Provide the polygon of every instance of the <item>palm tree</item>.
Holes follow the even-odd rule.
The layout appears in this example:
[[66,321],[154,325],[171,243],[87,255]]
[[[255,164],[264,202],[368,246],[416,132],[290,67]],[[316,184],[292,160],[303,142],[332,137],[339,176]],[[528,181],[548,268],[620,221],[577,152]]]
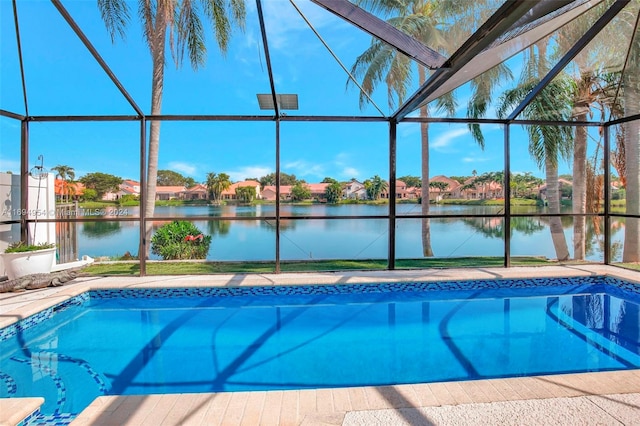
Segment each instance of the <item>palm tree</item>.
[[68,202],[69,198],[70,184],[75,178],[75,173],[74,168],[66,165],[58,165],[50,169],[56,172],[56,176],[62,180],[62,192],[63,200]]
[[[587,192],[588,187],[593,189],[598,187],[595,181],[598,177],[596,172],[598,168],[598,155],[594,156],[592,164],[587,158],[587,142],[588,134],[586,126],[575,126],[573,157],[573,165],[572,212],[577,215],[573,217],[574,225],[574,260],[584,260],[586,253],[586,218],[582,215],[586,213],[598,213],[601,195],[601,191]],[[603,118],[607,111],[612,111],[615,115],[619,115],[620,106],[615,98],[615,91],[619,80],[610,73],[603,73],[596,71],[599,67],[585,63],[582,59],[589,58],[593,60],[598,60],[602,65],[608,61],[605,57],[590,54],[579,57],[576,61],[578,75],[574,77],[572,96],[572,118],[578,121],[585,121],[593,115],[594,111],[601,111]]]
[[[616,105],[615,90],[620,81],[612,73],[601,71],[608,68],[609,64],[619,62],[620,58],[615,58],[621,53],[616,49],[611,49],[609,41],[618,37],[620,31],[617,20],[612,23],[584,49],[577,55],[573,62],[574,66],[564,71],[571,73],[573,81],[572,103],[573,107],[571,118],[577,121],[587,121],[597,110],[601,112],[603,122],[606,118],[606,112],[620,109]],[[573,230],[574,260],[584,260],[586,253],[586,222],[585,213],[597,213],[598,202],[592,202],[600,197],[600,192],[590,193],[586,189],[598,187],[592,179],[597,178],[597,156],[594,157],[594,164],[589,164],[587,160],[587,144],[588,132],[586,126],[576,126],[574,138],[572,182],[573,180],[572,196]],[[575,41],[593,25],[597,17],[591,14],[564,26],[556,38],[561,51],[569,51]],[[597,7],[606,8],[607,3]]]
[[[380,81],[384,81],[388,87],[388,100],[390,109],[402,103],[406,96],[408,87],[413,78],[414,69],[411,59],[380,40],[373,38],[370,47],[356,59],[351,71],[355,77],[362,80],[361,85],[364,91],[360,93],[360,107],[364,106]],[[395,16],[388,19],[386,22],[436,50],[446,51],[447,43],[441,29],[441,11],[437,7],[441,4],[427,0],[410,0],[403,3],[392,0],[364,0],[359,3]],[[421,169],[422,183],[421,187],[422,215],[426,217],[429,213],[429,147],[428,124],[423,122],[420,126],[421,144]],[[423,254],[427,257],[433,256],[430,240],[430,225],[428,219],[422,218],[422,234]],[[452,97],[446,96],[440,101],[439,105],[452,113],[455,108]],[[423,66],[418,66],[418,82],[421,86],[426,80],[426,72]],[[429,117],[429,106],[422,106],[420,110],[420,117]]]
[[[409,0],[402,2],[395,0],[362,0],[358,2],[381,12],[386,16],[395,15],[387,20],[388,23],[433,49],[442,52],[452,51],[457,46],[451,41],[465,39],[492,9],[486,7],[486,1],[459,1]],[[363,81],[361,85],[365,93],[360,93],[360,107],[364,106],[379,81],[387,83],[389,107],[393,108],[405,99],[407,89],[414,76],[414,68],[410,59],[386,44],[373,38],[370,47],[358,57],[352,68],[352,74]],[[421,194],[422,234],[423,256],[428,257],[433,256],[430,238],[429,205],[429,127],[427,122],[420,122],[421,150]],[[473,93],[469,104],[478,105],[488,104],[492,90],[498,80],[510,77],[510,73],[506,67],[502,65],[472,81]],[[455,113],[456,103],[452,93],[448,93],[435,100],[435,108],[451,116]],[[426,69],[418,65],[418,83],[421,87],[426,80]],[[424,104],[419,111],[419,117],[424,118],[430,117],[430,107]]]
[[311,198],[311,191],[308,185],[303,181],[298,181],[292,186],[291,191],[291,199],[294,201],[303,201]]
[[255,199],[256,195],[256,189],[253,187],[249,186],[245,186],[243,187],[237,187],[235,191],[236,195],[236,198],[240,201],[247,203],[251,202]]
[[535,188],[540,187],[545,181],[532,175],[530,171],[523,174],[521,173],[516,173],[511,175],[510,183],[513,194],[513,198],[522,198],[525,196],[531,196],[533,193]]
[[[626,213],[635,215],[640,214],[640,120],[633,120],[623,125],[626,180]],[[623,83],[623,94],[624,116],[631,116],[638,113],[640,102],[640,30],[636,27],[622,79]],[[623,256],[623,262],[640,262],[640,219],[627,218],[625,222],[625,232]],[[624,26],[635,25],[637,16],[625,9],[622,21]]]
[[450,183],[439,181],[431,181],[428,185],[432,188],[438,189],[438,192],[442,193],[443,192],[448,188],[449,184]]
[[334,180],[333,182],[330,182],[325,191],[325,195],[328,203],[337,203],[340,199],[342,195],[342,191],[343,187],[340,182]]
[[[226,53],[231,36],[232,28],[236,25],[243,31],[246,13],[244,0],[231,0],[227,2],[220,0],[138,0],[138,13],[142,21],[144,38],[148,44],[152,59],[151,115],[161,115],[164,83],[164,71],[166,60],[167,40],[176,66],[181,66],[185,51],[194,70],[206,63],[205,29],[202,20],[202,15],[210,22],[218,46],[222,53]],[[147,218],[154,216],[160,135],[160,121],[152,120],[150,124],[146,196],[144,210]],[[98,7],[113,43],[117,37],[125,38],[126,28],[130,18],[130,11],[126,0],[97,0]],[[147,241],[150,241],[152,229],[150,221],[146,230]]]
[[230,176],[225,173],[221,173],[217,174],[213,172],[209,172],[207,176],[205,184],[207,186],[208,192],[209,197],[215,201],[213,202],[219,203],[221,199],[222,192],[229,188],[231,184]]
[[[540,168],[545,170],[549,214],[560,214],[560,191],[558,177],[558,158],[568,159],[571,152],[573,140],[572,130],[567,126],[526,125],[526,130],[529,135],[529,151]],[[541,91],[523,111],[521,115],[527,119],[554,121],[568,121],[572,112],[571,108],[572,80],[565,76],[553,80],[545,89]],[[528,55],[519,84],[516,88],[508,90],[500,97],[497,113],[500,118],[505,118],[511,110],[522,102],[530,91],[536,86],[538,80],[548,71],[546,50],[547,46],[545,41],[537,43],[537,55],[534,45],[528,49]],[[563,261],[569,259],[569,252],[560,217],[556,216],[549,217],[551,235],[558,260]]]
[[388,188],[388,185],[380,176],[376,175],[370,179],[365,180],[364,185],[367,192],[368,197],[372,200],[377,200],[381,197],[382,192]]

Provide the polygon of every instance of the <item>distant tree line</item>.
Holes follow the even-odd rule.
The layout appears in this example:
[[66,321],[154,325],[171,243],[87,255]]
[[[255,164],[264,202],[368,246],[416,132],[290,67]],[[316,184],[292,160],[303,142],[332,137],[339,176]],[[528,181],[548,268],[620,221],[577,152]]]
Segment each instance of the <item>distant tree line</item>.
[[[123,178],[100,172],[91,172],[78,179],[86,188],[80,198],[84,201],[100,200],[107,192],[118,190]],[[538,188],[546,182],[528,172],[512,174],[510,180],[511,195],[515,198],[538,198]],[[450,176],[449,178],[460,183],[463,189],[473,189],[494,182],[504,185],[504,171],[479,173],[473,170],[470,176]],[[202,184],[206,186],[208,199],[219,202],[223,192],[233,185],[230,176],[225,173],[209,172]],[[311,199],[311,192],[304,179],[298,179],[295,174],[289,174],[280,172],[280,182],[281,186],[291,186],[291,200],[296,201]],[[171,170],[158,170],[157,186],[183,186],[189,189],[199,183],[195,179]],[[388,190],[388,183],[377,174],[362,182],[369,200],[378,200],[384,191]],[[356,178],[343,182],[327,176],[320,182],[329,184],[324,194],[328,203],[336,203],[341,200],[344,186]],[[67,184],[75,182],[75,171],[71,166],[59,165],[51,169],[56,172],[56,177],[64,181],[68,189],[62,198],[73,196],[73,187]],[[256,199],[257,195],[252,187],[239,187],[236,191],[237,200],[249,203]],[[270,173],[264,176],[245,179],[258,182],[262,188],[276,185],[276,173]],[[421,187],[423,179],[419,176],[406,175],[397,178],[409,187]],[[429,187],[445,191],[450,188],[447,183],[438,181],[429,181]],[[562,184],[560,190],[564,198],[572,198],[572,185]],[[572,181],[572,175],[560,175],[563,180]]]

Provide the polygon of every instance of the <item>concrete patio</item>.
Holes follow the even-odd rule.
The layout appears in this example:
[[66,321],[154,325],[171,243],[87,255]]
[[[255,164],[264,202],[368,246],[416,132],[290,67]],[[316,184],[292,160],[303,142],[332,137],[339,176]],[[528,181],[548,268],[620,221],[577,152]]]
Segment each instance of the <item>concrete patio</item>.
[[[100,396],[73,421],[72,425],[300,425],[378,425],[401,424],[416,425],[549,424],[582,424],[627,425],[640,424],[640,370],[621,371],[470,381],[371,387],[307,390],[130,396]],[[129,288],[316,284],[367,283],[415,280],[425,281],[444,280],[609,275],[640,283],[640,273],[601,265],[492,269],[484,268],[404,271],[243,275],[133,277],[84,277],[67,286],[20,293],[0,293],[0,328],[90,289],[105,288]],[[11,400],[0,400],[0,424],[11,424],[19,416]],[[22,418],[31,413],[30,408],[36,402],[30,401]]]

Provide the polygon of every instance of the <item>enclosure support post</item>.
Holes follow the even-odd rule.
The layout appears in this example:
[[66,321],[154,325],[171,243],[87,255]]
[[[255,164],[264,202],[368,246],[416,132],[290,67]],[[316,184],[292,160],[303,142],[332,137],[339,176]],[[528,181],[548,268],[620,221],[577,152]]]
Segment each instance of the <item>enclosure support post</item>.
[[139,198],[140,212],[140,224],[139,247],[138,256],[139,260],[140,276],[146,276],[146,260],[147,246],[150,242],[146,240],[147,219],[144,206],[146,198],[148,195],[146,189],[147,178],[146,169],[146,157],[147,153],[146,144],[146,118],[141,116],[140,127],[140,187],[141,189]]
[[610,216],[610,190],[611,186],[610,181],[610,126],[604,126],[604,142],[604,159],[603,157],[604,165],[603,169],[604,177],[604,254],[604,258],[603,260],[605,265],[609,265],[611,261],[611,253]]
[[275,124],[275,129],[276,133],[275,138],[275,147],[276,163],[275,168],[276,178],[275,176],[276,184],[276,198],[275,205],[276,223],[275,246],[275,273],[280,273],[280,229],[281,231],[280,222],[280,147],[280,119],[276,117]]
[[29,205],[28,201],[29,197],[29,127],[27,119],[21,120],[21,146],[20,185],[20,210],[19,214],[20,220],[20,240],[28,244],[30,243],[28,237],[28,211]]
[[504,203],[504,266],[507,268],[511,266],[510,249],[511,227],[511,210],[510,205],[511,201],[510,180],[510,126],[507,122],[504,126],[504,176],[503,181]]
[[388,270],[395,270],[395,236],[396,214],[396,148],[397,122],[394,120],[390,120],[389,127],[389,186],[388,190],[389,196],[389,222],[388,226],[389,231],[388,252]]

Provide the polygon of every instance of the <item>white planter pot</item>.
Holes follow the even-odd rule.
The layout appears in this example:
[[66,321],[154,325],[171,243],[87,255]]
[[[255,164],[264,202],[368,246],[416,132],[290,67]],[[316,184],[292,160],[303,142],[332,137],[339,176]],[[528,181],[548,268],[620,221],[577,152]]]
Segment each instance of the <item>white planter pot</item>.
[[5,272],[9,280],[31,274],[42,273],[50,273],[55,260],[56,247],[52,248],[28,252],[14,253],[4,253],[0,255],[4,265]]

